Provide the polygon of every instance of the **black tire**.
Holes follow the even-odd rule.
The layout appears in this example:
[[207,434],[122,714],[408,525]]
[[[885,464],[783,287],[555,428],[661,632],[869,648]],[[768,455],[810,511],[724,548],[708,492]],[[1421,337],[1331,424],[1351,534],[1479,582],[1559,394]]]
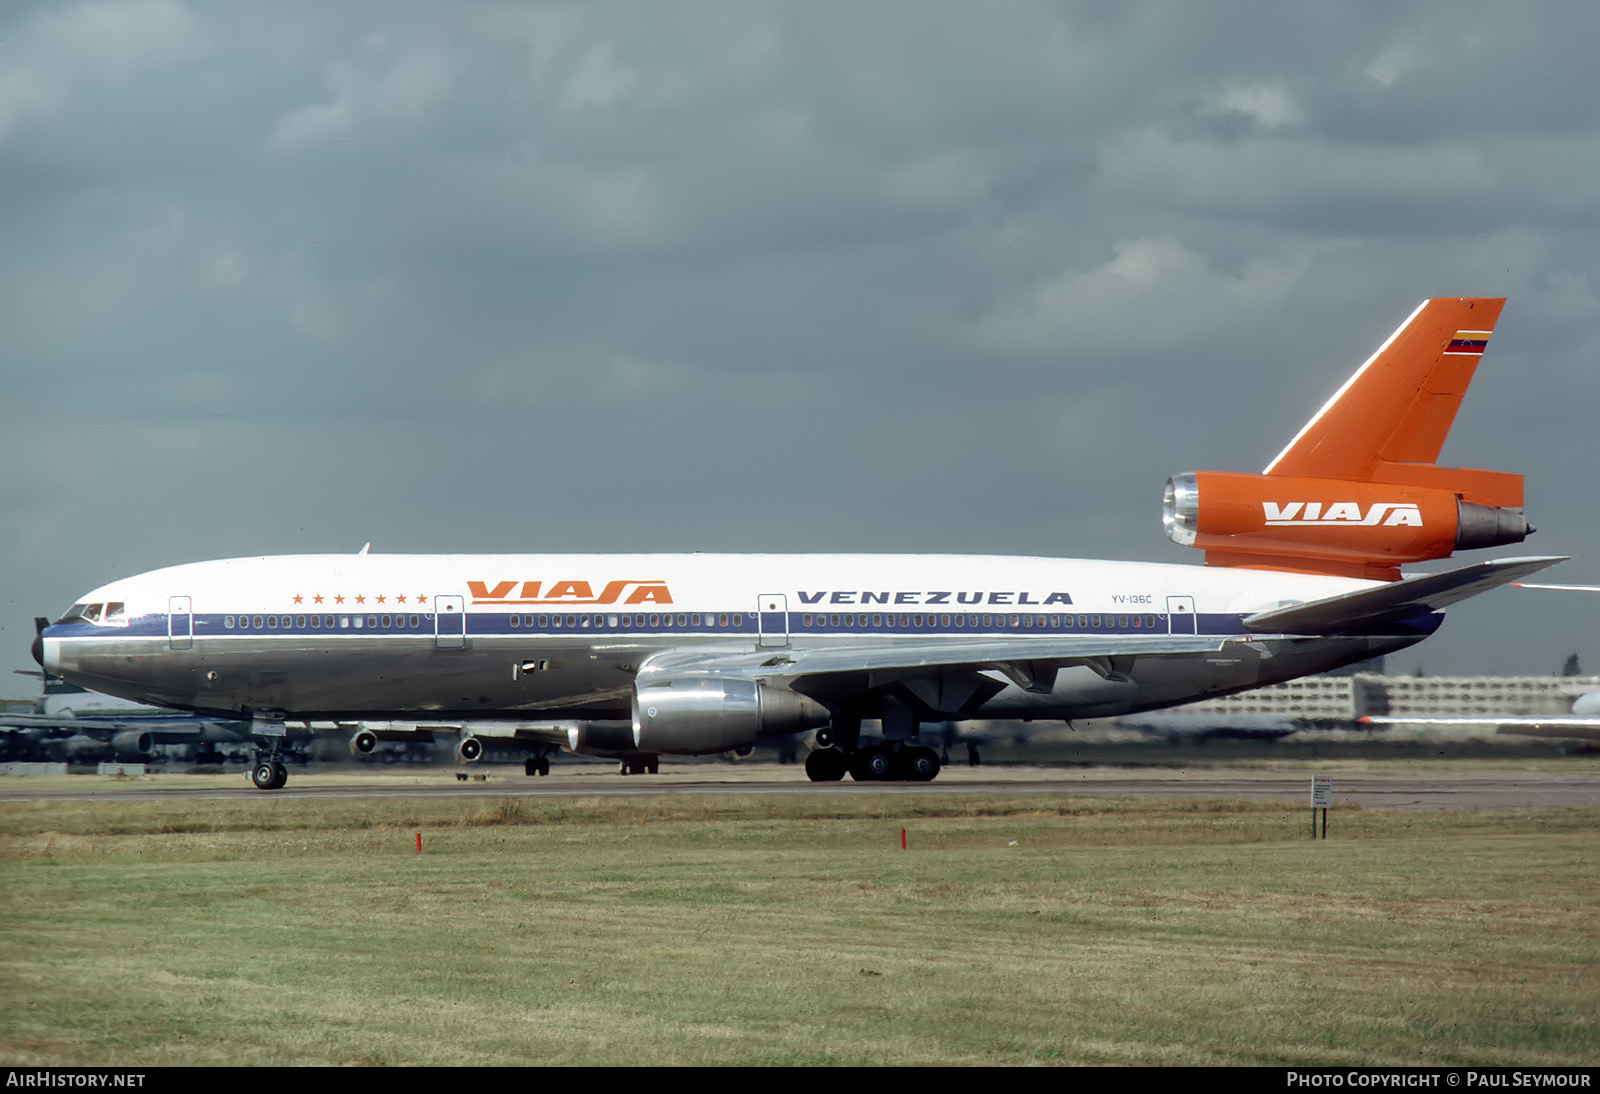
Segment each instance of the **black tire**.
[[279,788],[276,782],[277,774],[276,765],[269,761],[261,761],[253,766],[251,773],[251,781],[256,788],[262,790],[270,790]]
[[876,746],[858,750],[851,758],[849,770],[852,778],[858,781],[885,781],[895,777],[894,755],[886,748]]
[[814,782],[829,782],[841,780],[849,767],[848,757],[838,750],[833,748],[816,749],[808,754],[804,765],[809,779]]
[[541,757],[538,761],[538,776],[548,776],[550,772],[550,760],[546,757]]
[[919,747],[910,750],[905,759],[907,776],[911,781],[931,782],[938,776],[941,766],[938,754],[929,748]]

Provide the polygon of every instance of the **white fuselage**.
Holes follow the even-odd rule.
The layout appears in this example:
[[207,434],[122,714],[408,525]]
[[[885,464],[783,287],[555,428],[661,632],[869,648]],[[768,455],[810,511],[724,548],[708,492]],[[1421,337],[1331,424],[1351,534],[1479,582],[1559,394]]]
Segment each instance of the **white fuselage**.
[[[924,716],[1066,718],[1168,705],[1317,671],[1410,644],[1421,636],[1315,639],[1250,634],[1240,622],[1252,613],[1372,586],[1358,579],[1228,568],[1007,556],[903,555],[335,555],[244,558],[176,566],[109,583],[81,599],[100,620],[64,620],[45,630],[44,667],[84,686],[138,701],[232,715],[348,719],[416,716],[627,718],[635,678],[659,657],[936,648],[945,643],[998,643],[1018,662],[1069,639],[1095,640],[1102,654],[1084,659],[1083,679],[1119,681],[1115,694],[1066,682],[1051,691],[1030,690],[994,670],[980,705],[927,710]],[[835,671],[824,684],[785,678],[780,655],[770,675],[829,704],[863,705],[856,698],[883,687],[889,675]],[[1144,653],[1152,638],[1171,635],[1212,636],[1210,650]]]

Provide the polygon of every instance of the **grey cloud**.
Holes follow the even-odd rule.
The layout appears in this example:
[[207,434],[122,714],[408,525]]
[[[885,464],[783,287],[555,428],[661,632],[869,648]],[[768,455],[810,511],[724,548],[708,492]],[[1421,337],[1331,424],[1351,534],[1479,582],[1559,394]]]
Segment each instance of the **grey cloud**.
[[[1446,456],[1527,473],[1540,550],[1580,549],[1600,534],[1588,505],[1596,318],[1592,15],[1588,8],[1378,4],[1326,11],[1262,4],[354,4],[145,3],[15,6],[0,17],[0,376],[10,415],[0,438],[5,649],[23,666],[29,620],[109,576],[187,559],[263,551],[524,549],[975,550],[1196,560],[1160,537],[1156,505],[1165,475],[1191,467],[1257,469],[1422,297],[1452,292],[1512,298]],[[1488,600],[1423,648],[1429,666],[1550,668],[1585,640],[1578,609],[1558,601],[1513,609],[1549,624],[1526,643],[1496,643]]]

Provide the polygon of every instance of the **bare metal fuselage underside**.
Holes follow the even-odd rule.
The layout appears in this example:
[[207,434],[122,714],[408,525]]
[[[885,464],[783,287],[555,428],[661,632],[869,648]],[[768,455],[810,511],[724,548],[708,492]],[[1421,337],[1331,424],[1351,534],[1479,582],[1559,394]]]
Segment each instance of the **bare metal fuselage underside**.
[[[88,635],[61,640],[56,657],[59,674],[82,686],[136,701],[238,717],[266,712],[295,718],[349,720],[412,716],[442,718],[616,719],[629,717],[636,672],[654,655],[686,652],[683,640],[587,636],[469,637],[463,648],[439,649],[430,635],[196,637],[188,650],[172,650],[160,636]],[[996,671],[961,670],[990,681],[976,707],[929,712],[952,718],[1064,719],[1112,715],[1169,706],[1318,672],[1409,646],[1421,635],[1329,638],[1240,637],[1215,652],[1114,656],[1061,666],[1049,691],[1027,690]],[[864,698],[892,684],[949,677],[952,671],[901,670],[808,677],[787,675],[775,664],[771,680],[833,705],[862,706]],[[731,636],[694,642],[692,650],[712,655],[750,652],[748,638]],[[896,639],[859,640],[861,649],[893,648]]]

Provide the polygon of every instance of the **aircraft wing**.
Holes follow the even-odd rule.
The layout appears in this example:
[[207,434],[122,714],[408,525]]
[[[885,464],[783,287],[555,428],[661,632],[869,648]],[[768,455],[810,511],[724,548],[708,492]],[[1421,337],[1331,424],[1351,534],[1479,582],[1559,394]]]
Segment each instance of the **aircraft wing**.
[[179,743],[199,737],[208,731],[237,726],[240,739],[248,735],[248,723],[232,723],[212,718],[179,715],[151,717],[139,716],[116,717],[80,716],[70,717],[36,714],[0,714],[0,729],[52,729],[67,730],[88,735],[113,735],[129,731],[150,734],[156,743]]
[[1222,649],[1233,636],[1197,635],[1093,636],[915,644],[874,647],[847,645],[793,649],[783,648],[733,654],[709,653],[673,653],[652,658],[640,669],[640,679],[691,673],[748,677],[800,677],[852,672],[886,672],[935,668],[1002,669],[1020,664],[1073,662],[1107,657],[1144,654],[1213,652]]
[[1258,613],[1244,619],[1244,625],[1252,631],[1312,635],[1375,633],[1416,618],[1566,560],[1570,556],[1541,556],[1492,560],[1435,573],[1418,575],[1395,582],[1288,607]]

